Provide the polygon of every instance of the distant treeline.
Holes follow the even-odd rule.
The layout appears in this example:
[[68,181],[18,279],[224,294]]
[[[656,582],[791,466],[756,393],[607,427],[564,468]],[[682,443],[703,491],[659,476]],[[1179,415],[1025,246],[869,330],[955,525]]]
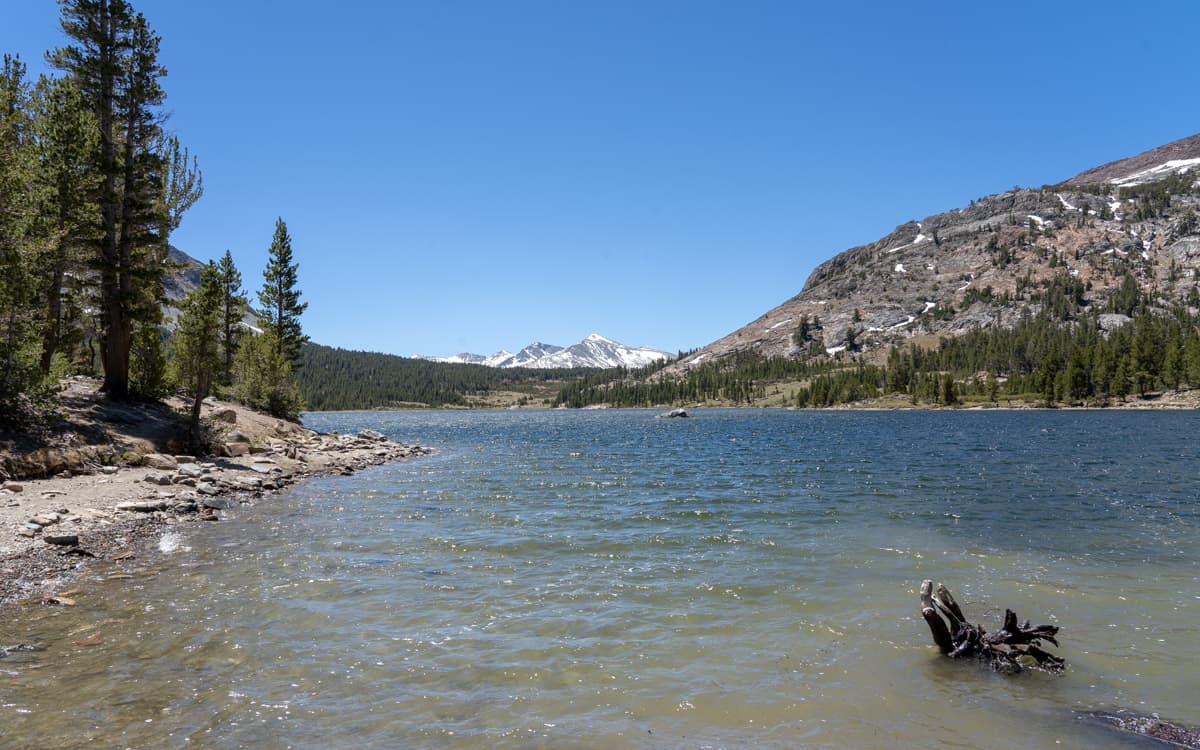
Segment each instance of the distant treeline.
[[420,405],[431,407],[469,406],[468,397],[484,395],[497,389],[514,388],[524,384],[581,378],[596,373],[595,368],[555,369],[496,368],[472,364],[442,363],[378,353],[354,351],[307,343],[302,352],[303,365],[298,372],[298,381],[302,397],[308,408],[316,411],[376,409]]
[[1027,316],[1014,327],[980,329],[955,338],[942,337],[936,350],[911,345],[891,348],[884,364],[870,364],[863,357],[836,359],[765,358],[746,353],[695,368],[683,377],[650,377],[648,372],[605,372],[564,386],[556,402],[572,407],[603,403],[615,406],[663,406],[715,402],[750,405],[768,398],[768,388],[783,382],[797,383],[786,403],[801,407],[826,407],[888,396],[903,398],[914,404],[954,405],[962,401],[989,402],[1017,399],[1050,405],[1063,404],[1104,405],[1114,400],[1183,386],[1200,387],[1200,315],[1190,306],[1154,307],[1139,299],[1131,311],[1133,320],[1102,334],[1098,314],[1084,311],[1062,320],[1062,304],[1046,304],[1040,314]]

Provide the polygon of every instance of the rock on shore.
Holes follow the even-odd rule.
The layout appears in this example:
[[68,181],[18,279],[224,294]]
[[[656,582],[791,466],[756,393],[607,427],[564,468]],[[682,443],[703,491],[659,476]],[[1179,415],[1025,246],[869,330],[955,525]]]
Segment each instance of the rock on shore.
[[[130,436],[118,428],[104,433],[109,443],[78,448],[37,448],[33,462],[24,454],[7,453],[4,465],[9,477],[13,466],[35,467],[51,455],[54,475],[47,477],[0,481],[0,603],[50,594],[74,576],[89,559],[119,559],[132,555],[166,526],[196,520],[217,520],[225,512],[311,476],[351,474],[367,467],[429,454],[428,448],[394,443],[378,432],[366,430],[356,435],[318,434],[299,425],[274,419],[237,405],[213,402],[205,407],[220,416],[213,429],[215,456],[199,457],[162,450],[178,446],[172,439],[153,440]],[[144,424],[123,418],[119,425]]]

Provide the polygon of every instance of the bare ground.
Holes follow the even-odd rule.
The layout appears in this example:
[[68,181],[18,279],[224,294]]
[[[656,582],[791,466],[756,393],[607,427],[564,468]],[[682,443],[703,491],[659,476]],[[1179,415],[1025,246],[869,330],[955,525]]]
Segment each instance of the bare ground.
[[77,379],[65,382],[58,418],[40,428],[0,433],[0,605],[20,601],[70,601],[61,591],[92,561],[125,559],[159,536],[166,525],[219,518],[223,509],[266,496],[305,477],[351,473],[368,466],[426,454],[427,449],[396,444],[370,432],[354,436],[323,435],[232,403],[209,400],[203,410],[215,456],[195,457],[184,454],[187,436],[182,400],[160,405],[115,404],[102,397],[94,380]]

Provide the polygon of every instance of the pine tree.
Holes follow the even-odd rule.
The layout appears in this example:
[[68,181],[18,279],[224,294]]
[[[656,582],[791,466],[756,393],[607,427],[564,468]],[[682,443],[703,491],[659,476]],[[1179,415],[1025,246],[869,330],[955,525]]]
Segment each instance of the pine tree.
[[296,419],[303,405],[299,390],[292,375],[290,363],[281,355],[272,330],[259,335],[249,335],[241,342],[235,355],[233,378],[235,397],[243,403],[277,417],[288,419]]
[[264,271],[264,284],[257,296],[263,308],[262,318],[264,330],[271,335],[277,356],[288,363],[293,370],[301,365],[301,347],[309,338],[302,333],[299,317],[305,310],[308,304],[299,302],[300,292],[297,286],[298,263],[293,261],[292,242],[283,218],[278,218],[270,249],[268,264]]
[[217,271],[221,288],[222,301],[220,315],[220,344],[223,361],[219,383],[227,386],[232,383],[234,357],[243,334],[242,321],[248,306],[248,302],[241,288],[242,278],[234,263],[228,248],[217,265]]
[[98,144],[94,165],[99,181],[96,197],[100,228],[91,263],[99,278],[102,343],[105,389],[111,398],[124,399],[130,395],[130,352],[136,325],[140,322],[154,323],[161,297],[161,264],[166,252],[165,228],[164,169],[160,149],[163,139],[159,109],[166,97],[158,81],[167,73],[157,60],[160,40],[126,0],[60,0],[62,29],[75,44],[50,52],[48,60],[71,77],[96,121]]
[[1132,316],[1140,301],[1140,293],[1136,279],[1132,273],[1127,272],[1124,276],[1120,286],[1111,299],[1111,306],[1113,312]]
[[201,448],[200,416],[203,399],[207,397],[222,365],[220,354],[219,329],[222,298],[222,288],[217,266],[211,262],[201,270],[200,284],[184,300],[173,342],[172,363],[176,382],[184,389],[191,400],[191,422],[193,449]]
[[21,410],[19,398],[36,380],[36,311],[34,306],[32,256],[39,240],[36,234],[37,199],[36,166],[29,116],[29,88],[25,76],[25,65],[17,58],[5,55],[0,70],[0,421],[15,418]]
[[43,377],[49,376],[55,356],[80,342],[85,291],[79,273],[88,247],[95,242],[96,206],[92,199],[99,185],[90,164],[97,144],[96,125],[79,92],[70,79],[52,79],[44,77],[38,82],[34,101],[36,112],[34,127],[38,144],[39,178],[44,188],[43,205],[40,210],[43,233],[51,239],[37,263],[39,301],[42,307],[42,345],[40,367]]
[[168,368],[164,343],[164,330],[159,321],[139,322],[136,326],[131,347],[130,371],[131,393],[142,399],[149,401],[156,401],[168,395],[170,387]]
[[180,142],[177,136],[169,136],[160,145],[160,156],[163,173],[161,178],[163,186],[162,195],[163,208],[159,218],[165,223],[160,230],[161,235],[165,241],[174,230],[178,229],[184,213],[192,207],[203,194],[203,180],[197,159]]

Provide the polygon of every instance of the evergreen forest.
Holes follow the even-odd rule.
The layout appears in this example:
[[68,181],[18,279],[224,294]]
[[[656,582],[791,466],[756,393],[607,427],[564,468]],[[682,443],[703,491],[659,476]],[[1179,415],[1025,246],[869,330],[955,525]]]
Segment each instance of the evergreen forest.
[[303,365],[298,372],[299,390],[305,404],[312,410],[353,410],[386,408],[467,407],[478,404],[489,394],[499,390],[529,392],[528,404],[544,405],[533,400],[534,386],[578,379],[598,372],[591,369],[556,369],[496,368],[473,364],[442,363],[370,352],[354,351],[308,343],[302,350]]
[[[767,358],[746,353],[694,367],[681,377],[658,372],[661,366],[643,371],[607,371],[567,384],[554,403],[576,408],[593,404],[635,407],[702,405],[783,405],[801,407],[823,407],[886,400],[886,405],[926,405],[993,404],[1107,406],[1134,396],[1147,398],[1166,390],[1200,387],[1200,311],[1188,306],[1155,307],[1134,293],[1128,321],[1106,332],[1101,327],[1101,313],[1078,309],[1078,298],[1057,299],[1011,328],[983,328],[955,337],[941,337],[935,349],[911,345],[891,348],[883,359],[844,355],[834,358]],[[1058,313],[1066,307],[1075,310],[1066,321]]]
[[22,426],[52,414],[59,381],[69,375],[102,377],[104,394],[116,401],[155,401],[175,392],[193,402],[193,422],[198,421],[200,401],[216,391],[281,416],[296,416],[301,404],[293,376],[305,338],[298,319],[303,312],[290,236],[282,219],[278,219],[259,298],[261,334],[241,323],[249,304],[230,253],[203,269],[198,287],[180,304],[178,319],[165,318],[164,276],[172,273],[170,237],[204,192],[199,161],[168,127],[164,68],[158,59],[161,39],[128,0],[58,0],[65,46],[46,52],[46,60],[57,74],[30,79],[25,61],[5,53],[0,70],[0,425]]

